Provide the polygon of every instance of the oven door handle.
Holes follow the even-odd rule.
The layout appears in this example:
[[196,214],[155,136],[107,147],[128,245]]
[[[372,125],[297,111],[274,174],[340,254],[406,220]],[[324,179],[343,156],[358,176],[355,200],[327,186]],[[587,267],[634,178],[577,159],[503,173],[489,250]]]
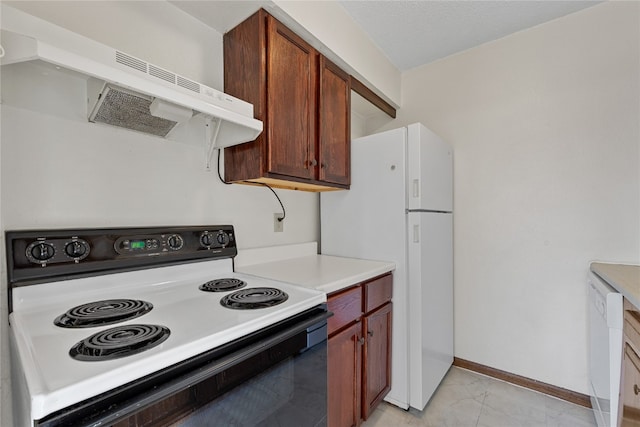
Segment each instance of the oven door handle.
[[[324,323],[326,328],[326,320],[334,314],[323,310],[317,314],[296,323],[256,341],[218,359],[209,355],[212,350],[180,363],[169,369],[178,369],[192,363],[201,364],[199,368],[187,372],[169,381],[159,384],[153,384],[153,379],[150,380],[150,387],[142,392],[119,404],[109,406],[109,410],[100,413],[99,417],[83,418],[80,423],[73,425],[92,427],[111,425],[163,399],[197,384],[242,362],[303,332],[307,334],[318,329],[318,325]],[[307,345],[305,340],[305,344],[297,347],[284,356],[281,360],[305,350],[314,345]],[[44,422],[40,426],[56,425],[60,420],[57,416]],[[162,375],[166,370],[158,374]],[[315,341],[316,345],[320,341]]]

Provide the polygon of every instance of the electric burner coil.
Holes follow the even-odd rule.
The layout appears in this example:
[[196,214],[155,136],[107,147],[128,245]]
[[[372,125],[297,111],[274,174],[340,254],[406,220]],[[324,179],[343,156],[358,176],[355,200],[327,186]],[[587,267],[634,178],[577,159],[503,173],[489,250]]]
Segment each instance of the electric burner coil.
[[139,317],[147,313],[153,309],[153,305],[146,301],[131,299],[111,299],[91,302],[74,307],[63,314],[59,316],[54,320],[54,324],[61,327],[70,328],[84,328],[98,326],[110,325]]
[[288,298],[288,294],[276,288],[258,287],[254,288],[242,289],[231,294],[225,296],[220,300],[220,304],[225,307],[235,309],[255,309],[271,307],[285,302]]
[[84,361],[100,361],[111,360],[133,355],[152,348],[164,342],[170,336],[170,331],[167,327],[160,325],[137,324],[119,326],[101,331],[88,337],[77,343],[70,349],[69,354],[73,359]]
[[246,282],[236,278],[222,278],[207,282],[201,285],[200,285],[199,289],[203,291],[212,292],[222,292],[236,290],[243,288],[248,284]]

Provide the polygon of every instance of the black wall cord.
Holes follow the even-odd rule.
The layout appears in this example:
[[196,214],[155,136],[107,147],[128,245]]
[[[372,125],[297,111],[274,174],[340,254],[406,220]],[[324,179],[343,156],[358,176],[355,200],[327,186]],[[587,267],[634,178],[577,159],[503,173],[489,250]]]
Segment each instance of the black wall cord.
[[[280,223],[286,218],[286,212],[284,206],[281,200],[272,187],[265,183],[259,182],[243,181],[250,184],[258,184],[267,187],[274,195],[280,204],[283,212],[282,217],[277,218]],[[220,151],[218,148],[217,161],[217,172],[219,179],[223,184],[227,185],[231,185],[234,183],[227,182],[222,178],[220,170]]]

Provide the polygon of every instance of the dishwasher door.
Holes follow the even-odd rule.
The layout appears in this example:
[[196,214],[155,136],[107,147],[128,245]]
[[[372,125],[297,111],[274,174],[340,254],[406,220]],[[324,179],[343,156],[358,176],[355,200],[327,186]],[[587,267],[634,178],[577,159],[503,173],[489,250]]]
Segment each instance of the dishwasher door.
[[588,282],[589,342],[589,370],[591,393],[591,400],[598,427],[613,427],[617,425],[623,339],[622,331],[623,319],[623,308],[622,295],[616,291],[594,274],[589,272]]

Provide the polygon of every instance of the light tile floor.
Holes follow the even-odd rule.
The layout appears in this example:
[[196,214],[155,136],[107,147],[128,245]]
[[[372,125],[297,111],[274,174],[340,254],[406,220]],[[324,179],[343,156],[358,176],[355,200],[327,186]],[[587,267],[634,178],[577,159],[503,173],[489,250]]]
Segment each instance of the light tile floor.
[[452,366],[423,412],[413,410],[405,411],[383,401],[369,419],[361,427],[398,427],[409,426],[432,427],[572,427],[592,427],[596,425],[592,410],[540,393],[456,367]]

